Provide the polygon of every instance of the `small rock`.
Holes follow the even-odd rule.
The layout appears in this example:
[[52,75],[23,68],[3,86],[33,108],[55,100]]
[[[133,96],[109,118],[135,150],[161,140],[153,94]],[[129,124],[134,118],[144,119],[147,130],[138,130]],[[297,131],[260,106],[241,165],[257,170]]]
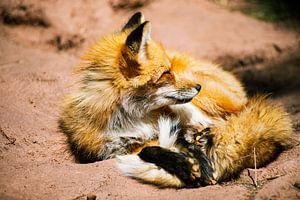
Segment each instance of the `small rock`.
[[273,48],[279,53],[282,53],[282,49],[276,44],[273,44]]
[[95,195],[91,193],[90,192],[87,196],[87,200],[96,200],[96,195]]
[[293,185],[295,188],[300,189],[300,182],[296,181]]

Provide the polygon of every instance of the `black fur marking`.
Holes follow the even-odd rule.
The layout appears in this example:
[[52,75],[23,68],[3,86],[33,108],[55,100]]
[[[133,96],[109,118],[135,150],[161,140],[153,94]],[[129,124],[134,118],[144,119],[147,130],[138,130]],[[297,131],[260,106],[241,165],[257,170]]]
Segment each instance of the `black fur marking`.
[[187,187],[195,187],[200,186],[200,184],[199,180],[191,178],[192,165],[189,161],[188,163],[188,158],[185,154],[173,152],[167,149],[162,148],[157,146],[154,147],[147,147],[142,150],[138,155],[141,159],[147,162],[153,163],[167,171],[169,173],[175,175],[184,182]]
[[[153,163],[167,171],[169,173],[176,176],[183,181],[186,187],[195,187],[207,185],[215,183],[213,176],[213,170],[211,162],[203,151],[201,147],[197,145],[186,141],[185,136],[187,129],[181,126],[177,122],[171,129],[171,134],[179,130],[180,131],[178,137],[176,141],[176,145],[180,151],[179,153],[171,151],[167,149],[160,147],[146,147],[138,154],[141,159],[147,162]],[[211,129],[203,129],[204,133],[201,133],[201,138],[205,137],[205,148],[210,148],[213,143],[212,137],[209,133]],[[194,171],[197,170],[198,165],[199,167],[199,171]],[[199,174],[199,177],[196,175]]]
[[210,151],[210,150],[212,147],[214,143],[213,142],[213,135],[211,134],[206,134],[202,136],[201,141],[202,139],[206,140],[206,142],[205,146],[206,152]]
[[148,21],[145,22],[139,26],[134,30],[131,32],[127,38],[125,43],[128,48],[133,52],[137,54],[139,52],[143,38],[144,34],[144,28]]
[[179,130],[180,132],[180,124],[179,123],[175,121],[176,122],[172,122],[172,125],[170,131],[170,136],[171,136],[175,135]]
[[209,127],[207,127],[201,131],[201,133],[206,134],[210,133],[211,132],[211,128]]
[[[196,133],[194,135],[195,144],[197,145],[205,148],[205,152],[208,152],[211,148],[213,145],[213,135],[211,133],[211,129],[212,128],[208,127],[204,129],[199,132],[197,130]],[[198,140],[197,138],[200,136],[200,137]]]
[[122,31],[125,31],[127,29],[134,28],[136,26],[140,25],[142,22],[142,13],[140,12],[138,12],[133,15],[122,29]]
[[213,170],[211,162],[204,152],[200,149],[202,148],[200,147],[195,144],[188,143],[185,139],[183,135],[179,135],[177,141],[176,140],[177,145],[181,146],[183,152],[190,155],[197,160],[200,165],[200,170],[201,174],[200,181],[201,185],[205,185],[212,184],[213,176]]

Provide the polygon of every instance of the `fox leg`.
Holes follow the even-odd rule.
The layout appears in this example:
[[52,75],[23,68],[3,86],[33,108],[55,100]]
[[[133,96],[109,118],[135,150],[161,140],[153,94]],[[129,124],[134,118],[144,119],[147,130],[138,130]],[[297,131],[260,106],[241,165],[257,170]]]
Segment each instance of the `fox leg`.
[[169,173],[176,176],[178,178],[183,182],[185,187],[197,187],[210,184],[216,184],[212,177],[213,171],[210,162],[204,154],[200,152],[198,148],[194,145],[189,145],[189,156],[181,152],[174,152],[164,148],[156,146],[154,147],[147,147],[142,150],[138,155],[142,160],[146,162],[155,164],[157,166],[162,168]]
[[202,150],[200,145],[194,144],[195,140],[194,138],[198,138],[197,136],[203,134],[198,131],[204,129],[202,128],[198,130],[198,127],[190,126],[183,127],[179,120],[167,117],[159,119],[159,128],[160,132],[159,139],[159,146],[145,147],[139,154],[135,155],[118,156],[119,160],[118,168],[126,175],[135,178],[144,182],[152,183],[164,187],[196,187],[202,185],[215,184],[213,177],[214,172],[210,161]]
[[[154,147],[147,147],[142,150],[138,155],[143,161],[147,162],[152,163],[162,168],[169,173],[176,176],[183,182],[185,187],[197,187],[201,185],[207,185],[216,183],[213,178],[213,169],[210,161],[201,149],[201,146],[186,141],[186,136],[185,132],[195,131],[195,129],[191,127],[187,129],[182,129],[182,132],[178,134],[178,137],[176,141],[176,147],[177,151],[172,151],[168,149],[156,146]],[[199,134],[194,134],[195,138]],[[199,133],[197,130],[195,133]],[[192,128],[192,130],[189,129]]]
[[[182,129],[182,131],[178,136],[176,143],[176,148],[181,152],[188,156],[188,157],[196,160],[199,166],[200,173],[201,177],[199,179],[201,185],[206,185],[215,184],[216,182],[213,177],[214,170],[212,161],[207,156],[205,150],[213,143],[211,142],[212,138],[209,135],[210,128],[206,128],[200,131],[197,128],[188,126],[188,127]],[[193,141],[191,142],[187,139],[187,135],[192,133],[189,132],[195,133],[193,135]],[[205,146],[207,148],[202,148]]]
[[[255,150],[257,167],[263,166],[276,158],[283,149],[289,147],[291,138],[292,128],[291,121],[288,115],[281,106],[268,101],[263,97],[256,96],[251,99],[240,113],[229,116],[224,120],[216,121],[214,125],[199,132],[196,127],[180,126],[180,123],[162,123],[166,126],[160,126],[160,132],[159,139],[166,142],[160,142],[160,147],[147,147],[137,155],[130,155],[119,158],[120,162],[118,166],[121,171],[126,175],[140,180],[146,182],[169,187],[184,187],[191,186],[195,187],[200,185],[213,184],[221,181],[225,181],[238,175],[240,171],[248,167],[253,167],[254,159],[253,151]],[[174,128],[175,134],[170,134]]]
[[183,181],[185,186],[194,187],[200,186],[200,178],[201,176],[199,168],[199,164],[197,160],[187,156],[185,154],[181,153],[174,152],[164,148],[157,146],[153,147],[147,147],[142,150],[138,155],[143,161],[154,164],[159,167],[163,168],[165,170],[169,173],[178,177],[182,181]]

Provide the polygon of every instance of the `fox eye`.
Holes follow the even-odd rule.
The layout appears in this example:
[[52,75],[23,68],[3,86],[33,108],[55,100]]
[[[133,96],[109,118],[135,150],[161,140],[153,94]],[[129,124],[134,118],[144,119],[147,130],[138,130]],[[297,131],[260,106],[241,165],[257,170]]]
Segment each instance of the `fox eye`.
[[157,80],[157,81],[162,79],[164,76],[165,75],[171,75],[171,71],[170,70],[166,70],[168,71],[163,72]]
[[170,70],[166,71],[162,74],[164,75],[169,74],[171,74]]

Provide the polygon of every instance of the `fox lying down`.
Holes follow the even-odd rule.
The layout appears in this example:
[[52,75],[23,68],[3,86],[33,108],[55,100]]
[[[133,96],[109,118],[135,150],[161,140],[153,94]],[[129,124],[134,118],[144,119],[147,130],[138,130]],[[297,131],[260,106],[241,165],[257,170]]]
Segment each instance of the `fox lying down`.
[[216,183],[236,176],[242,169],[254,166],[253,152],[255,148],[257,168],[275,159],[282,150],[289,145],[292,130],[290,119],[282,107],[267,100],[262,96],[256,96],[248,99],[241,83],[230,73],[213,64],[201,62],[185,54],[174,52],[166,51],[161,44],[151,39],[150,35],[151,29],[150,22],[145,21],[142,14],[138,12],[132,16],[121,31],[102,39],[89,50],[78,70],[82,77],[78,89],[66,97],[59,121],[59,127],[68,137],[70,148],[80,162],[92,162],[117,157],[119,160],[118,167],[123,174],[145,182],[165,187],[196,187]]

